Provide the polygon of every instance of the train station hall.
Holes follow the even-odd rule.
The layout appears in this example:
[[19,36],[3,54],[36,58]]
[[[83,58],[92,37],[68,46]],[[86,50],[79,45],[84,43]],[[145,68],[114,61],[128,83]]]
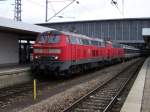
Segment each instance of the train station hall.
[[[76,112],[142,112],[150,112],[150,56],[149,58],[150,50],[150,18],[130,18],[106,20],[100,20],[78,21],[74,22],[52,23],[31,24],[7,19],[0,17],[0,112]],[[57,66],[56,63],[68,69],[62,70],[58,67],[53,71],[50,70]],[[44,42],[42,43],[36,38],[40,36],[45,38]],[[34,64],[40,68],[33,70],[32,72],[32,65]],[[61,50],[57,48],[58,44],[66,49]],[[86,59],[84,57],[78,58],[82,55],[91,57]],[[48,58],[52,55],[55,55],[56,59],[52,58]],[[35,45],[38,52],[34,52],[34,45]],[[70,52],[64,53],[62,50],[67,50]],[[68,57],[61,59],[60,56]],[[44,70],[49,70],[48,73]],[[47,43],[51,41],[54,43]],[[84,48],[82,52],[77,53],[82,50]],[[38,56],[34,57],[33,54]],[[92,38],[94,37],[100,37],[98,38]],[[104,43],[104,46],[100,43]],[[63,29],[66,31],[61,31]],[[64,64],[66,60],[66,64]]]

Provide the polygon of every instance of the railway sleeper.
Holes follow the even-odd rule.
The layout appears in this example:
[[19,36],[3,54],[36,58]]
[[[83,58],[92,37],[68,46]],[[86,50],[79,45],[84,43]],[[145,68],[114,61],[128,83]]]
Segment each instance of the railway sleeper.
[[110,100],[112,98],[110,97],[104,97],[94,96],[90,96],[90,99],[94,99],[103,100]]
[[108,102],[112,99],[108,100],[105,100],[93,99],[88,99],[89,102],[98,103],[103,103]]
[[95,110],[93,109],[85,109],[87,108],[83,109],[84,108],[80,109],[82,108],[77,108],[71,112],[95,112]]
[[102,97],[105,96],[103,97],[109,96],[110,98],[114,97],[114,96],[116,92],[112,93],[108,93],[102,94],[97,94],[101,97]]
[[109,90],[106,89],[108,88],[105,88],[99,92],[103,93],[101,92],[108,92],[106,93],[110,92],[113,92],[118,91],[118,88],[113,88]]
[[105,104],[101,103],[88,102],[83,102],[82,105],[87,105],[88,106],[92,105],[97,106],[105,106]]
[[86,104],[88,105],[81,105],[80,109],[81,108],[87,109],[91,110],[89,109],[98,110],[104,110],[106,108],[103,108],[107,106],[108,105],[98,106],[94,105],[90,105]]
[[114,91],[113,90],[109,91],[111,90],[106,90],[98,93],[103,94],[109,94],[117,92],[119,89]]
[[94,96],[102,98],[106,98],[111,99],[112,97],[113,96],[109,96],[104,94],[95,94]]

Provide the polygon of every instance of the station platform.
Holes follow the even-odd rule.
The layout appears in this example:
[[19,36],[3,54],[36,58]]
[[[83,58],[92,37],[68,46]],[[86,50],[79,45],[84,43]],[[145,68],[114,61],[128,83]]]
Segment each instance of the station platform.
[[30,69],[30,65],[21,65],[17,64],[19,65],[10,65],[4,66],[0,66],[0,76],[4,75],[8,74],[6,75],[18,72],[26,71]]
[[30,66],[28,65],[10,65],[8,66],[0,66],[0,89],[3,88],[9,87],[14,85],[19,84],[25,83],[32,80],[32,76],[30,74]]
[[122,107],[121,112],[150,112],[150,57],[148,58],[147,58],[142,67],[134,83],[132,88],[131,89],[131,90],[128,95],[124,104]]

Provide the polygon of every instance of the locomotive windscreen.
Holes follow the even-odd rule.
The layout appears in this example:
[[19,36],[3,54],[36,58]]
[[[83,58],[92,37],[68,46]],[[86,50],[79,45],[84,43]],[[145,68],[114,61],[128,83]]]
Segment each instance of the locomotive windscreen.
[[59,43],[60,41],[60,35],[55,34],[51,34],[46,33],[39,35],[37,39],[37,42],[40,43]]
[[50,35],[48,38],[48,43],[56,43],[60,42],[60,35]]
[[45,43],[47,39],[47,36],[45,35],[39,35],[38,39],[37,37],[37,42],[40,43]]

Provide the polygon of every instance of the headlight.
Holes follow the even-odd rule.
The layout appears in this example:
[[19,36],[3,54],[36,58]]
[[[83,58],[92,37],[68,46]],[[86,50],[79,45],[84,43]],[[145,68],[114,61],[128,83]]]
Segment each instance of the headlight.
[[34,53],[43,53],[43,49],[34,49]]
[[35,60],[36,59],[40,58],[40,56],[35,56]]
[[61,52],[61,50],[59,49],[49,49],[49,53],[55,53],[60,54]]
[[60,57],[57,56],[55,56],[54,59],[56,60]]

